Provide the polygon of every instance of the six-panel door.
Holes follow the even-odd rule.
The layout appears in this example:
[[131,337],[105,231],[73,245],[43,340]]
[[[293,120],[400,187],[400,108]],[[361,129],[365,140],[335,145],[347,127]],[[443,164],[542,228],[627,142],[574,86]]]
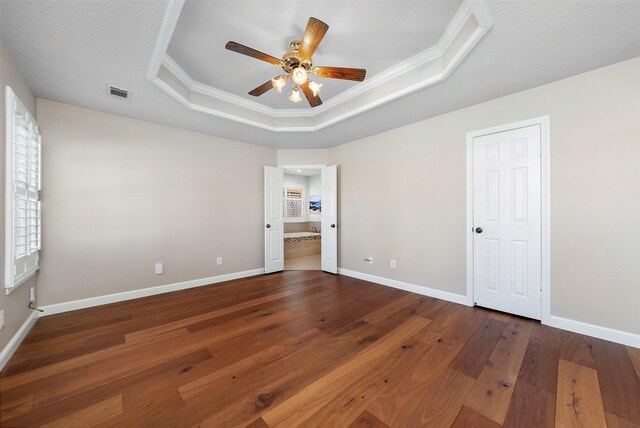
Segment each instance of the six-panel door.
[[265,205],[264,216],[265,214],[264,225],[265,257],[265,274],[284,270],[283,200],[283,172],[282,168],[265,166],[264,171],[264,191]]
[[473,138],[473,226],[474,230],[473,251],[474,298],[477,305],[536,319],[541,319],[541,185],[540,160],[541,126],[536,125]]

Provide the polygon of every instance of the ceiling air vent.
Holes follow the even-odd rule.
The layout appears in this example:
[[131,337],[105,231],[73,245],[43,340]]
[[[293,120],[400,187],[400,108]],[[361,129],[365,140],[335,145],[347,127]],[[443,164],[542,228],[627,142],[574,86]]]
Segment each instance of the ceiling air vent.
[[110,95],[125,99],[128,99],[130,96],[129,91],[124,89],[119,88],[112,86],[108,86],[108,91]]

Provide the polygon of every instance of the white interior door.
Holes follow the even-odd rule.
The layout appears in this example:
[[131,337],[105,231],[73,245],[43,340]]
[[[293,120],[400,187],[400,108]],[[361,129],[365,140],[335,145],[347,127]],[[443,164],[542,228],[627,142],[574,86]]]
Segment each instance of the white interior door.
[[322,189],[321,204],[321,230],[322,234],[321,243],[321,270],[336,274],[337,272],[337,174],[337,165],[323,167],[321,174],[321,185]]
[[265,258],[265,273],[280,271],[284,270],[284,247],[283,224],[283,178],[284,173],[282,168],[264,166],[264,190],[265,206],[264,213],[265,217],[264,226]]
[[541,125],[536,125],[473,138],[473,279],[475,304],[482,306],[535,319],[541,319],[541,150]]

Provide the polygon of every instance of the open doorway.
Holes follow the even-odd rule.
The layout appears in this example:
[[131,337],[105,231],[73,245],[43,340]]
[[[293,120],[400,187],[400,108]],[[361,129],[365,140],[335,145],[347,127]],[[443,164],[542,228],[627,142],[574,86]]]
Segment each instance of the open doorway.
[[299,168],[284,168],[283,184],[284,244],[284,270],[321,270],[321,242],[322,238],[321,227],[322,204],[321,169],[317,167],[301,167]]
[[[338,245],[337,222],[337,165],[299,166],[264,167],[264,214],[265,274],[285,270],[285,256],[284,243],[285,224],[287,233],[304,233],[297,242],[318,240],[320,248],[320,269],[333,274],[337,274],[337,249]],[[307,254],[294,251],[287,251],[290,260],[308,256],[314,256],[304,261],[307,269],[316,269],[316,250],[306,250]],[[290,189],[285,189],[285,170],[297,178],[288,177]],[[288,235],[288,239],[296,236]],[[320,186],[318,187],[318,173]],[[304,187],[298,183],[305,183]],[[320,193],[316,193],[319,187]]]

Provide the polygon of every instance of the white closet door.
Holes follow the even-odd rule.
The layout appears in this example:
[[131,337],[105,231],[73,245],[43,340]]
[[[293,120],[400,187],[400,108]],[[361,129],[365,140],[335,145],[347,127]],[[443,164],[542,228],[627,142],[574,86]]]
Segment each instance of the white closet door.
[[264,212],[265,218],[264,222],[265,260],[265,274],[284,270],[284,247],[283,224],[283,169],[275,167],[264,166],[264,191],[265,207]]
[[473,138],[473,197],[474,232],[473,253],[474,298],[477,305],[536,319],[541,319],[541,174],[540,169],[541,129],[538,125]]
[[337,272],[337,165],[323,167],[321,175],[322,196],[321,203],[321,229],[322,235],[321,239],[322,245],[321,254],[321,270],[336,274]]

